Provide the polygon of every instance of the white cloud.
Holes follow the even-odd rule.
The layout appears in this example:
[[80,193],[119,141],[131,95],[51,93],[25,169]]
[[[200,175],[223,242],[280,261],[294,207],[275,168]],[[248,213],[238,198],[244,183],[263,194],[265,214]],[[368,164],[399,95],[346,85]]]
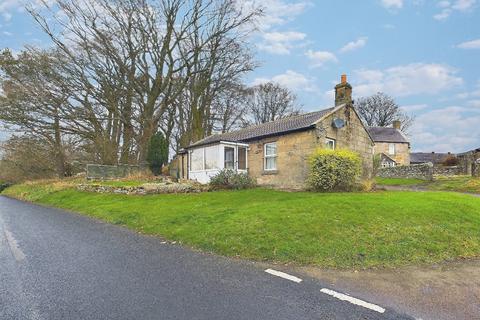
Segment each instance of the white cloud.
[[381,3],[385,8],[390,9],[400,9],[403,7],[404,3],[404,1],[402,0],[381,0]]
[[343,47],[340,50],[341,54],[342,53],[353,51],[361,48],[365,46],[367,43],[368,38],[366,37],[361,37],[354,41],[352,41],[348,43]]
[[313,92],[317,90],[313,79],[308,78],[304,75],[300,73],[291,70],[287,70],[284,74],[280,74],[272,77],[273,78],[256,78],[252,84],[256,85],[268,82],[274,82],[286,87],[294,91],[302,91]]
[[290,31],[286,32],[266,32],[262,34],[263,42],[258,45],[259,49],[266,51],[273,54],[278,54],[283,55],[290,54],[291,50],[296,47],[303,44],[301,42],[306,38],[306,34],[299,32]]
[[412,63],[412,64],[396,66],[383,70],[374,70],[364,69],[356,70],[355,74],[357,82],[354,86],[354,93],[358,96],[368,96],[380,91],[397,97],[424,94],[435,94],[440,92],[462,84],[464,80],[456,75],[457,71],[453,68],[447,65],[439,64]]
[[384,29],[391,30],[396,28],[395,25],[391,24],[384,24],[383,27]]
[[452,6],[453,9],[461,11],[465,11],[469,10],[476,4],[476,0],[457,0]]
[[446,8],[451,6],[451,2],[449,1],[439,1],[437,4],[438,7],[442,8]]
[[242,0],[238,2],[245,8],[255,8],[259,6],[263,9],[263,16],[259,19],[258,24],[261,31],[267,30],[274,26],[282,25],[294,19],[308,8],[311,4],[311,2],[306,0],[296,1],[272,0]]
[[411,131],[413,143],[413,149],[417,151],[456,152],[463,152],[478,146],[478,138],[480,135],[480,126],[477,125],[480,123],[480,110],[457,106],[450,106],[438,109],[433,109],[417,116]]
[[312,68],[313,67],[321,67],[327,63],[330,62],[334,62],[334,63],[338,62],[338,60],[336,56],[332,52],[324,51],[316,51],[308,50],[305,54],[308,58],[310,60]]
[[480,39],[476,39],[476,40],[469,41],[461,43],[458,45],[457,46],[458,48],[467,49],[480,49]]
[[480,108],[480,100],[471,100],[467,102],[468,105],[476,108]]
[[428,105],[426,104],[417,104],[415,105],[406,105],[401,107],[405,112],[409,113],[413,113],[419,111],[424,110],[428,108]]
[[473,10],[476,4],[476,0],[457,0],[453,2],[447,1],[440,1],[436,3],[438,7],[443,9],[438,13],[433,16],[435,19],[440,21],[445,20],[450,17],[451,14],[456,11],[459,12],[467,12]]
[[10,37],[14,35],[12,33],[7,31],[3,31],[3,35]]

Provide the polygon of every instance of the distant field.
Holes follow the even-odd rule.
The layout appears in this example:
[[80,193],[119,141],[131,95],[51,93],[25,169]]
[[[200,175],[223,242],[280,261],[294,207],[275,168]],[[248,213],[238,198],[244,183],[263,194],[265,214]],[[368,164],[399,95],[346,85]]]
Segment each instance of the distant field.
[[123,225],[146,234],[158,235],[198,249],[223,255],[248,259],[336,268],[394,267],[404,265],[437,263],[447,260],[480,257],[480,198],[447,192],[421,192],[333,193],[285,192],[261,189],[184,194],[133,196],[79,192],[66,182],[45,182],[18,185],[5,189],[4,194],[21,199],[74,211],[115,224]]

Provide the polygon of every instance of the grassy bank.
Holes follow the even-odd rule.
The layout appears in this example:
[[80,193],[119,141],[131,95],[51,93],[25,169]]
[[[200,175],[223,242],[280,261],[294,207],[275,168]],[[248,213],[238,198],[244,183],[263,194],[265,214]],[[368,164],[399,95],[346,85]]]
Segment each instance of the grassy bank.
[[65,183],[50,183],[14,185],[3,192],[7,195],[78,212],[116,224],[123,225],[147,234],[160,235],[196,248],[228,256],[236,256],[249,259],[315,265],[325,267],[354,268],[433,263],[454,259],[480,257],[480,198],[458,194],[438,192],[417,193],[409,192],[351,193],[318,194],[305,192],[291,193],[261,189],[204,193],[137,196],[86,193],[77,191]]
[[392,186],[420,186],[426,189],[436,191],[448,191],[472,193],[480,194],[480,178],[476,177],[466,176],[457,176],[453,177],[436,177],[434,181],[428,181],[416,179],[396,178],[383,178],[377,177],[376,180],[377,184],[381,186],[383,185]]

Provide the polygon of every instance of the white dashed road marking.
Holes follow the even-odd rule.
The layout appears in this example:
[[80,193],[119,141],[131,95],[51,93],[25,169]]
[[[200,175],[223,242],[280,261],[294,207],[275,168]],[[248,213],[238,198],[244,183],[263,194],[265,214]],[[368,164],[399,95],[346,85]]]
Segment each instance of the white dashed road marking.
[[346,301],[351,303],[355,305],[361,306],[380,313],[384,313],[385,309],[379,306],[361,300],[350,296],[345,294],[339,293],[329,289],[324,288],[320,290],[321,292],[327,294],[343,301]]
[[278,271],[271,269],[266,269],[265,272],[291,281],[298,283],[302,282],[302,279],[299,278],[288,274],[283,272]]

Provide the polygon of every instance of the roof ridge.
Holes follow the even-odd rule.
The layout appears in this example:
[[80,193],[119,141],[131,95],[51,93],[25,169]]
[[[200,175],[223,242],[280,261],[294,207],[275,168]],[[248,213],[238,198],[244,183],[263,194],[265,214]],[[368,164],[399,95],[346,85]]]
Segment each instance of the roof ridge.
[[331,108],[327,108],[320,110],[294,115],[292,115],[279,119],[276,120],[263,123],[250,125],[244,128],[228,132],[217,134],[219,133],[212,134],[203,139],[205,139],[211,136],[216,135],[226,135],[232,133],[236,133],[241,132],[246,130],[250,130],[254,128],[256,128],[267,125],[280,122],[283,121],[291,120],[298,117],[306,116],[311,115],[315,113],[319,113],[327,111],[325,110],[333,109],[333,107],[329,107]]

